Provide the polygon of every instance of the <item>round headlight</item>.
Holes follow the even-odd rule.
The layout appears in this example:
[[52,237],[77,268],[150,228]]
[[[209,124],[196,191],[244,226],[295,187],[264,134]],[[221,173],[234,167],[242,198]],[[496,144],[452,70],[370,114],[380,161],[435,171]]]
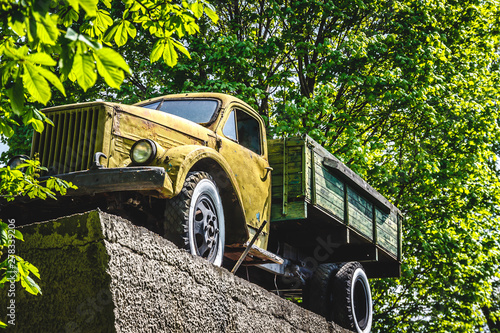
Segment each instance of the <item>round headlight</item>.
[[156,148],[156,144],[152,140],[148,139],[143,139],[136,142],[132,147],[130,153],[130,158],[134,164],[142,165],[146,164],[151,163],[156,156],[157,151]]
[[[12,170],[16,169],[19,165],[23,164],[25,161],[29,159],[29,157],[25,155],[18,155],[12,158],[7,162],[7,166],[9,166]],[[25,168],[21,168],[20,171],[23,172],[25,171]]]

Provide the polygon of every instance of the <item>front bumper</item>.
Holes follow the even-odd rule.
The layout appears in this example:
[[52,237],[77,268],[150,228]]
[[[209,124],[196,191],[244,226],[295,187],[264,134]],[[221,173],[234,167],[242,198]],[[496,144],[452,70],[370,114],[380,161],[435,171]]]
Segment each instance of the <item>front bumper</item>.
[[167,198],[172,196],[173,192],[172,182],[163,167],[157,167],[145,166],[143,167],[109,168],[72,172],[70,173],[53,176],[71,182],[79,188],[77,189],[68,191],[67,196],[92,195],[98,193],[126,191],[157,192],[159,197]]

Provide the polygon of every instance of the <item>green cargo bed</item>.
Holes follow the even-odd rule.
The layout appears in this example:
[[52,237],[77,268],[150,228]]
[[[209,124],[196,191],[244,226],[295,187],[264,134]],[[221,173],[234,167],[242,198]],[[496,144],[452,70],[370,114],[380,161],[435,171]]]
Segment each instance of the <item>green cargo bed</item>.
[[339,245],[345,245],[344,252],[348,251],[350,255],[338,253],[337,259],[355,259],[359,261],[388,263],[390,267],[386,269],[375,266],[373,276],[399,276],[399,265],[401,258],[401,225],[402,219],[400,211],[366,182],[311,138],[307,136],[303,138],[293,138],[274,140],[269,140],[269,156],[270,164],[273,168],[272,177],[272,200],[271,223],[282,228],[300,226],[306,232],[316,226],[315,233],[320,236],[332,231]]

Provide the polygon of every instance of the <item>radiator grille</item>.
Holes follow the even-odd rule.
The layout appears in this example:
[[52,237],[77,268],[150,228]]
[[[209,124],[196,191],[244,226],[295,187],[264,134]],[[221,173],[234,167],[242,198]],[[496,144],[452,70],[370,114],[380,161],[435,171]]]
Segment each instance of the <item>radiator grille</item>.
[[103,120],[100,121],[100,115],[104,109],[99,106],[52,112],[47,113],[47,117],[51,119],[55,126],[47,125],[45,129],[42,133],[35,133],[33,141],[32,154],[37,152],[42,165],[48,168],[48,174],[52,175],[88,169],[93,161],[93,155],[98,151],[102,151],[103,145]]

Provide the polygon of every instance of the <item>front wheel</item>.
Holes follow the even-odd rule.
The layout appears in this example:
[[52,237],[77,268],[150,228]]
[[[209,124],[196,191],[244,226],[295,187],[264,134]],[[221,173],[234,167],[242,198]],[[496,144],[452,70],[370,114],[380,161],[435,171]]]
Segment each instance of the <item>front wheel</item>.
[[189,172],[180,194],[175,197],[167,201],[165,213],[165,225],[166,237],[171,240],[179,246],[188,249],[192,255],[199,256],[218,266],[222,265],[224,249],[224,241],[225,235],[223,205],[216,185],[211,176],[205,172]]

